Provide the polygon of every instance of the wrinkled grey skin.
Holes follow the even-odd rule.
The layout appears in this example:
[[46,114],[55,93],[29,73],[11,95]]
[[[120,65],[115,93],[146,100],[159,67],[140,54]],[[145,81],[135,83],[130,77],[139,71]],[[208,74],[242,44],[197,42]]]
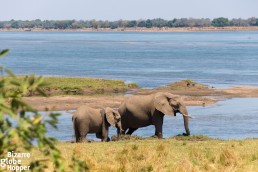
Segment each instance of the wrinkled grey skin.
[[168,93],[159,92],[154,94],[148,95],[140,95],[128,97],[123,101],[118,110],[121,115],[121,120],[124,131],[121,133],[125,134],[126,130],[129,129],[126,134],[130,135],[139,128],[144,127],[151,125],[155,125],[155,134],[158,138],[162,138],[162,131],[163,121],[164,115],[170,115],[175,116],[178,112],[182,114],[184,119],[184,125],[186,132],[182,135],[190,135],[190,132],[188,124],[188,118],[191,116],[188,116],[188,112],[185,106],[180,102],[175,99],[175,95]]
[[104,109],[94,109],[90,107],[85,105],[78,108],[76,112],[73,114],[72,118],[76,141],[77,142],[85,141],[86,139],[86,135],[89,133],[96,133],[96,137],[101,139],[104,143],[110,140],[108,137],[108,129],[110,125],[117,128],[118,133],[117,131],[118,139],[121,131],[122,131],[121,118],[120,114],[116,111],[111,108],[108,107]]

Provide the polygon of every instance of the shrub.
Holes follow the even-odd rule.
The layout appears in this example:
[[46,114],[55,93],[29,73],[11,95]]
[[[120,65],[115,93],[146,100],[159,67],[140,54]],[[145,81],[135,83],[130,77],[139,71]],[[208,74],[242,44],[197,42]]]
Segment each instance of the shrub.
[[[0,82],[0,159],[6,158],[8,152],[19,152],[30,151],[35,148],[38,148],[41,153],[45,155],[47,158],[36,160],[32,160],[30,163],[30,170],[35,171],[42,171],[47,168],[45,161],[49,161],[53,163],[55,171],[65,171],[65,170],[62,164],[63,159],[60,152],[55,145],[55,139],[51,137],[46,136],[46,126],[49,125],[55,128],[58,121],[57,118],[59,114],[55,113],[51,113],[47,116],[43,116],[35,109],[28,104],[22,101],[22,97],[31,93],[36,92],[40,94],[45,96],[44,92],[42,91],[41,87],[45,85],[43,77],[28,76],[24,77],[22,81],[18,81],[15,75],[8,69],[0,65],[1,70],[6,72],[11,79],[6,80],[6,77],[1,77]],[[78,171],[85,171],[87,167],[84,162],[78,161],[73,155],[72,161],[75,165],[71,167]],[[0,57],[5,55],[10,51],[6,50],[0,51]],[[29,111],[30,115],[27,115]]]

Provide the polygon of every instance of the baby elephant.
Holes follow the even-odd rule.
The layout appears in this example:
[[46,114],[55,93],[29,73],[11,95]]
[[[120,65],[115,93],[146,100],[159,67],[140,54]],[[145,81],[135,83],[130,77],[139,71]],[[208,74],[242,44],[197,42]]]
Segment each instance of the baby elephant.
[[80,142],[85,140],[86,135],[89,133],[96,133],[96,137],[101,139],[102,141],[106,142],[110,140],[108,137],[108,129],[110,125],[111,125],[117,128],[117,135],[118,139],[122,130],[121,121],[121,117],[118,111],[113,110],[113,109],[108,107],[104,109],[94,109],[88,106],[82,106],[77,109],[77,111],[73,114],[72,118],[73,124],[76,140],[76,142]]

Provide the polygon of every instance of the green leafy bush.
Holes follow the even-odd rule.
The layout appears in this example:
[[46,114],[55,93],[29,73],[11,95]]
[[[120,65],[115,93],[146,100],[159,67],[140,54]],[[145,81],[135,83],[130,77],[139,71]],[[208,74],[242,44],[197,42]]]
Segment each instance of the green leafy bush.
[[[30,162],[30,170],[35,171],[43,171],[48,167],[44,164],[46,160],[52,162],[55,170],[53,171],[66,171],[62,164],[63,159],[60,152],[55,145],[55,139],[46,135],[46,126],[49,125],[55,128],[58,121],[57,118],[59,114],[55,113],[50,113],[46,116],[43,116],[35,109],[28,104],[22,101],[22,97],[31,93],[36,92],[41,95],[46,96],[45,95],[41,88],[45,85],[44,79],[42,77],[28,76],[24,77],[22,81],[18,81],[15,75],[8,69],[0,65],[1,70],[6,72],[9,76],[8,82],[3,75],[0,80],[0,159],[6,158],[7,153],[12,151],[17,152],[31,151],[33,149],[39,149],[47,158],[36,160]],[[76,166],[71,166],[71,171],[75,167],[77,171],[81,171],[86,170],[86,166],[84,162],[78,161],[72,156],[73,162]],[[8,50],[4,50],[0,52],[0,57],[6,55],[8,52]],[[28,115],[29,112],[32,115]]]

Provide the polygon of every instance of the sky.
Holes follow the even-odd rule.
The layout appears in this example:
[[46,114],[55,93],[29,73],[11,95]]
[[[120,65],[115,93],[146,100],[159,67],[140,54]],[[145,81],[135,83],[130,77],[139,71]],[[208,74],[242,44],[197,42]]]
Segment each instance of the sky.
[[171,19],[176,18],[209,18],[211,19],[219,17],[236,18],[241,18],[258,17],[258,0],[0,0],[0,21],[15,19],[16,20],[32,20],[36,19],[47,20],[65,20],[69,19],[82,20],[88,20],[92,19],[101,20],[108,20],[112,21],[122,19],[127,20],[155,18]]

